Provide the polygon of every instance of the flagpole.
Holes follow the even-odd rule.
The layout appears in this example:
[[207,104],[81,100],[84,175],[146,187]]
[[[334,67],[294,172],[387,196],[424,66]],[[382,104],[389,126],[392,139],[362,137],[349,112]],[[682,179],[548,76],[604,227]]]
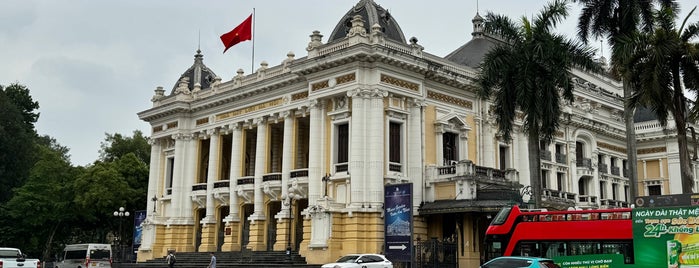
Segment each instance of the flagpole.
[[255,36],[255,8],[253,8],[253,14],[252,33],[252,55],[251,70],[251,74],[254,73],[254,58]]

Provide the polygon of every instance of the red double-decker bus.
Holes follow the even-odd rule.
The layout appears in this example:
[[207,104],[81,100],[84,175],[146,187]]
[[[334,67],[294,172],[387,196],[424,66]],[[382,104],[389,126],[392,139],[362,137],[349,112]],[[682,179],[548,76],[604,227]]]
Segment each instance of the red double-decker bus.
[[631,208],[588,210],[552,211],[538,210],[524,210],[516,206],[503,208],[493,219],[486,232],[485,243],[485,255],[486,261],[501,256],[536,256],[550,258],[565,256],[604,254],[623,254],[625,263],[630,265],[634,262]]

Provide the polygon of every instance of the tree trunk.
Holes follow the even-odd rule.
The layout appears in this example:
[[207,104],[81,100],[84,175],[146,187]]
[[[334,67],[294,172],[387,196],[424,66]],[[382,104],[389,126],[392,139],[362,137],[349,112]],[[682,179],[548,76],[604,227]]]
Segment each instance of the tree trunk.
[[541,204],[542,200],[541,195],[542,191],[541,186],[541,171],[539,142],[539,138],[538,131],[534,130],[530,130],[528,134],[528,145],[529,161],[530,179],[531,191],[532,195],[531,198],[533,201],[535,208],[541,208]]
[[628,202],[633,204],[634,200],[638,195],[637,187],[638,183],[637,168],[637,154],[636,145],[635,126],[633,117],[634,115],[634,109],[630,107],[630,99],[633,93],[633,89],[628,80],[623,82],[624,96],[624,118],[626,126],[627,157],[629,186],[629,198]]
[[[43,257],[42,260],[45,262],[50,259],[49,253],[51,252],[51,246],[53,238],[57,230],[60,225],[60,220],[59,222],[54,225],[53,225],[50,236],[48,238],[46,242],[45,248],[43,254],[42,253]],[[43,264],[42,267],[44,267]]]
[[679,150],[679,154],[682,189],[682,193],[693,193],[693,177],[688,149],[687,138],[687,129],[685,117],[686,113],[684,97],[680,81],[679,65],[673,66],[673,85],[674,89],[672,110],[677,131],[677,138]]

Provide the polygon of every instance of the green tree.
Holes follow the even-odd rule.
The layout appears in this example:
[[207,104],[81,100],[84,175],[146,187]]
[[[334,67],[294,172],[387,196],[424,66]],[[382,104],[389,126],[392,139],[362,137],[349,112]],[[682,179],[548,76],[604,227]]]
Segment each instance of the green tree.
[[[630,71],[627,67],[635,50],[633,46],[629,46],[626,40],[640,31],[650,31],[652,27],[652,0],[574,0],[583,5],[578,22],[578,36],[587,44],[590,36],[605,39],[612,48],[611,63],[613,73],[622,78],[624,95],[624,118],[626,126],[626,136],[628,165],[630,186],[629,191],[630,198],[637,197],[637,156],[635,130],[633,117],[634,111],[630,99],[634,91],[630,76]],[[675,2],[667,0],[659,0],[663,2]]]
[[132,137],[127,137],[118,133],[112,134],[105,134],[106,136],[105,141],[101,143],[100,156],[101,161],[111,162],[127,154],[132,153],[139,159],[149,165],[150,157],[150,146],[147,139],[140,130],[135,130]]
[[54,242],[67,239],[71,225],[78,223],[79,219],[75,217],[75,207],[72,201],[75,193],[72,182],[80,170],[72,167],[67,156],[67,148],[60,146],[52,137],[44,136],[38,139],[35,148],[38,158],[32,168],[28,180],[21,186],[16,188],[13,197],[3,206],[2,217],[0,217],[0,228],[0,244],[11,245],[21,248],[28,254],[39,257],[43,260],[50,259],[51,253],[56,252],[58,245]]
[[24,86],[16,83],[6,87],[0,86],[0,186],[0,203],[4,202],[10,199],[12,193],[12,189],[22,185],[29,175],[30,169],[34,162],[34,139],[36,135],[34,128],[34,124],[38,117],[38,113],[33,112],[39,107],[37,102],[33,101],[29,93],[29,89]]
[[680,168],[683,193],[692,193],[693,177],[687,137],[687,130],[688,102],[684,94],[683,84],[688,89],[695,92],[699,89],[699,67],[696,62],[699,58],[699,43],[691,43],[692,38],[699,37],[699,23],[685,25],[696,8],[692,10],[683,21],[681,26],[677,28],[675,22],[677,18],[678,7],[672,3],[662,3],[655,16],[654,29],[650,32],[638,35],[634,40],[638,49],[631,62],[630,70],[633,74],[632,77],[638,89],[631,100],[631,106],[642,105],[654,111],[663,127],[667,125],[668,118],[671,114],[676,127],[680,161]]
[[494,112],[499,131],[505,140],[511,140],[515,118],[520,110],[524,114],[523,130],[528,136],[530,180],[535,207],[541,207],[540,151],[539,144],[540,140],[550,142],[559,125],[559,116],[561,112],[560,102],[561,98],[569,102],[573,102],[573,85],[570,70],[575,67],[587,71],[599,72],[600,68],[592,58],[594,54],[593,50],[552,31],[568,14],[566,1],[555,1],[550,3],[531,21],[525,17],[521,17],[521,23],[517,24],[505,16],[489,13],[485,17],[485,30],[502,37],[506,42],[493,48],[484,58],[481,68],[481,72],[477,80],[480,87],[479,95],[487,99],[494,95]]

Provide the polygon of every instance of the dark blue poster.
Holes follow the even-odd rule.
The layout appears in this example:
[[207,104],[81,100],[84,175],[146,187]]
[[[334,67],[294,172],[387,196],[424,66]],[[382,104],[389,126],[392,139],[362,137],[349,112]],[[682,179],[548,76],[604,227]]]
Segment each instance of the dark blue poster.
[[402,184],[386,185],[384,190],[385,196],[384,205],[385,247],[385,254],[388,259],[394,262],[411,262],[413,249],[412,240],[413,229],[412,222],[412,183],[408,184]]
[[133,244],[132,244],[134,256],[137,252],[139,247],[140,247],[142,239],[142,227],[141,225],[146,218],[146,210],[141,210],[139,211],[135,211],[134,220],[133,242]]

